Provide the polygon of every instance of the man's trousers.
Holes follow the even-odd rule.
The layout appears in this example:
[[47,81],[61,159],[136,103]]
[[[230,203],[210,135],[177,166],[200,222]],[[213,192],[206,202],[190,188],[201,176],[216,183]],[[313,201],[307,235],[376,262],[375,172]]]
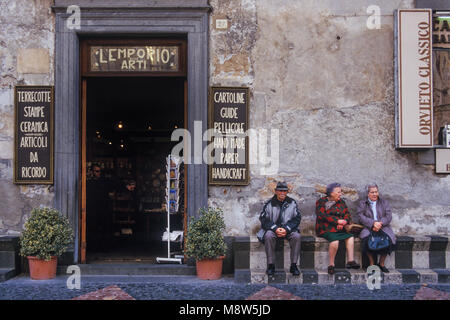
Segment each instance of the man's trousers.
[[[291,263],[297,263],[299,258],[300,249],[301,243],[301,234],[297,231],[293,231],[295,232],[288,233],[284,239],[288,239],[290,246],[290,255]],[[267,230],[264,236],[264,242],[267,259],[267,264],[274,264],[275,254],[275,250],[277,235],[271,230]]]

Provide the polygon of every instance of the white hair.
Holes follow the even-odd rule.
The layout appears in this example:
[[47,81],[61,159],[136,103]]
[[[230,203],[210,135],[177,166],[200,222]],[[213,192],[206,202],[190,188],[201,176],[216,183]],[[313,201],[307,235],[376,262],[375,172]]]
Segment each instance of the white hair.
[[377,184],[375,183],[370,183],[366,186],[367,194],[369,193],[371,188],[377,188],[375,189],[379,190],[379,188]]

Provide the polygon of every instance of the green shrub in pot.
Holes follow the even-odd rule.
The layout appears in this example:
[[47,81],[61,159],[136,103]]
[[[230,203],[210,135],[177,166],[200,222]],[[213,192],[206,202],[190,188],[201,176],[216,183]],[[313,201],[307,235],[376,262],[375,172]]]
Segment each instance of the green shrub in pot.
[[191,220],[188,227],[184,252],[187,256],[195,258],[197,261],[207,259],[216,259],[225,255],[227,247],[223,235],[225,228],[225,224],[222,210],[218,208],[209,207],[199,209],[199,216]]
[[29,218],[25,224],[24,229],[20,237],[20,254],[23,256],[32,256],[49,262],[52,256],[59,256],[63,254],[73,240],[73,231],[67,218],[61,215],[59,211],[55,209],[46,207],[39,207],[32,210]]

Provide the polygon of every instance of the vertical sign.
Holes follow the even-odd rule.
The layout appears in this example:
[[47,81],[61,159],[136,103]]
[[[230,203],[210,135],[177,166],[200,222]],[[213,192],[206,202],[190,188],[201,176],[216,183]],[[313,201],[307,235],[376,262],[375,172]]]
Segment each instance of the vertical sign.
[[241,87],[211,87],[210,94],[210,122],[209,126],[211,135],[211,142],[208,146],[211,158],[209,160],[209,184],[218,185],[249,185],[248,144],[248,139],[247,135],[248,125],[248,111],[249,89]]
[[396,96],[396,148],[429,148],[433,146],[433,109],[432,66],[432,11],[427,9],[418,9],[416,10],[398,10],[396,19],[397,31],[397,43],[396,50],[397,56],[396,67],[397,71],[396,76],[397,91]]
[[53,119],[54,97],[53,86],[15,86],[15,148],[14,171],[14,183],[19,184],[53,184]]

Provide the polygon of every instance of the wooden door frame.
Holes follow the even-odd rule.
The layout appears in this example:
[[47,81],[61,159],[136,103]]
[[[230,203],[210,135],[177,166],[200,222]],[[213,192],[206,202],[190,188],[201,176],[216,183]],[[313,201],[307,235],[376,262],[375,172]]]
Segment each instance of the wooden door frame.
[[87,246],[86,239],[86,230],[87,226],[86,221],[86,183],[87,179],[86,174],[86,151],[87,143],[86,145],[87,123],[87,80],[85,77],[81,82],[81,135],[80,139],[81,143],[80,158],[81,165],[80,166],[81,171],[80,174],[80,185],[81,189],[79,194],[80,196],[79,231],[80,236],[79,239],[79,251],[80,263],[86,263],[86,250]]

